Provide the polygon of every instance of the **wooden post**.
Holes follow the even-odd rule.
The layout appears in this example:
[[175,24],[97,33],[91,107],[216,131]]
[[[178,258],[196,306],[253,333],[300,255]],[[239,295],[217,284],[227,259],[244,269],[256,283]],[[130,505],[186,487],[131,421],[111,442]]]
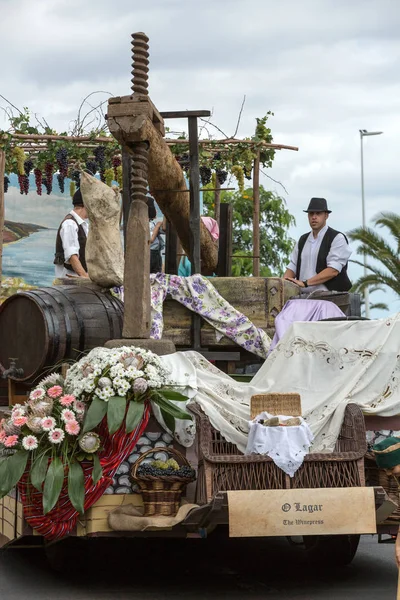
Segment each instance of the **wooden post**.
[[131,200],[131,160],[130,153],[126,149],[122,149],[122,172],[123,180],[122,185],[123,189],[122,194],[122,203],[123,225],[124,246],[124,250],[126,253],[126,240],[127,226],[130,206]]
[[5,164],[5,155],[4,151],[0,150],[0,288],[1,290],[2,272],[2,265],[3,243],[3,237],[4,223],[5,213],[4,190],[4,186]]
[[[200,229],[200,188],[198,132],[198,124],[196,115],[188,118],[189,141],[190,163],[190,214],[189,218],[190,232],[190,248],[191,274],[201,274],[201,268]],[[199,350],[201,346],[201,317],[197,314],[193,313],[192,318],[192,342],[194,350]]]
[[231,204],[225,203],[221,203],[220,222],[220,232],[218,252],[218,258],[217,277],[230,277],[232,268],[232,228],[233,208]]
[[260,236],[259,232],[260,214],[260,201],[259,184],[260,162],[260,153],[258,150],[254,161],[253,176],[253,277],[260,277]]
[[215,181],[214,202],[214,217],[218,224],[220,224],[220,210],[221,200],[220,183],[217,176],[216,175]]
[[165,274],[178,274],[178,259],[177,255],[178,247],[178,239],[176,231],[172,225],[168,220],[167,223],[166,240],[165,263]]

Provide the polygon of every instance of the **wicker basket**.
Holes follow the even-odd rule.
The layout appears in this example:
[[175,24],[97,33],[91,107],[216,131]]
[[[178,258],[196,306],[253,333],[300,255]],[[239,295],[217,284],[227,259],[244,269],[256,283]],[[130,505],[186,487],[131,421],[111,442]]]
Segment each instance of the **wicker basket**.
[[264,411],[274,415],[301,416],[301,401],[299,393],[267,393],[265,394],[253,395],[251,398],[250,410],[251,414],[251,419],[253,419],[259,414]]
[[190,464],[182,454],[173,448],[161,447],[155,447],[142,454],[142,455],[134,464],[131,471],[131,477],[134,483],[137,483],[141,491],[144,505],[144,516],[175,516],[179,510],[182,493],[186,485],[196,478],[192,478],[170,475],[166,475],[165,477],[148,475],[138,476],[137,471],[144,459],[151,454],[158,452],[163,452],[170,455],[175,458],[180,466],[190,466]]
[[365,485],[364,466],[364,458],[367,448],[364,418],[360,407],[354,404],[347,405],[340,433],[334,451],[330,453],[315,453],[306,455],[302,465],[291,478],[275,465],[271,458],[263,455],[243,455],[236,446],[222,437],[220,433],[213,428],[208,418],[198,405],[194,404],[190,407],[196,418],[199,447],[199,467],[196,492],[196,503],[203,504],[210,501],[219,491],[240,490],[256,490],[343,487],[356,487]]
[[373,452],[368,452],[365,457],[365,468],[367,485],[372,486],[379,486],[383,487],[389,497],[398,507],[388,518],[386,521],[400,523],[400,488],[396,477],[388,475],[383,469],[378,468]]

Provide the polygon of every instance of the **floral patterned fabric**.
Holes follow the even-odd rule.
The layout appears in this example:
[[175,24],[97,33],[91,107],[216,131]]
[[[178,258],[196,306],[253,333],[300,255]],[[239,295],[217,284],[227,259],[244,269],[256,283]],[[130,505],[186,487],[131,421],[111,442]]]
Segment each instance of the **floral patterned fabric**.
[[190,310],[195,312],[216,329],[218,342],[225,335],[241,347],[261,357],[266,358],[271,341],[270,337],[262,329],[258,328],[244,315],[238,311],[223,298],[208,279],[200,275],[195,275],[188,277],[181,277],[159,273],[151,276],[151,294],[152,320],[151,337],[157,339],[162,338],[163,328],[163,314],[162,310],[163,302],[167,294]]
[[[151,285],[151,310],[152,324],[150,337],[161,340],[163,332],[163,303],[167,294],[190,310],[195,312],[216,329],[216,340],[220,341],[224,335],[246,350],[265,359],[271,343],[271,339],[264,330],[257,327],[244,315],[238,311],[222,297],[208,279],[200,275],[195,275],[188,277],[183,277],[159,273],[150,275]],[[123,302],[124,298],[124,288],[120,287],[112,290]]]

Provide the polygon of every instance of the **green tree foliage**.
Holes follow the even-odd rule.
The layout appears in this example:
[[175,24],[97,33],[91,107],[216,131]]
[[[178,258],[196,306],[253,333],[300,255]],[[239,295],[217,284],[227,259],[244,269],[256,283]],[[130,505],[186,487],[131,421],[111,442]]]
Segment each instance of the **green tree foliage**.
[[[260,186],[260,276],[281,276],[286,268],[290,254],[295,242],[288,234],[289,227],[295,224],[295,220],[286,207],[285,202],[280,196]],[[233,248],[232,275],[244,277],[252,274],[253,234],[253,192],[252,188],[246,188],[243,193],[238,192],[221,192],[221,202],[231,203],[233,207]],[[204,206],[208,214],[213,217],[213,206],[214,196],[212,192],[204,192]]]
[[[352,241],[356,241],[360,244],[356,253],[367,258],[367,270],[370,272],[365,276],[361,276],[353,286],[356,291],[363,292],[367,286],[370,290],[374,286],[378,286],[389,287],[400,297],[400,215],[390,212],[382,212],[373,219],[373,225],[387,229],[382,236],[374,228],[360,227],[349,232],[349,236]],[[361,266],[365,266],[363,261],[353,260],[352,262]]]

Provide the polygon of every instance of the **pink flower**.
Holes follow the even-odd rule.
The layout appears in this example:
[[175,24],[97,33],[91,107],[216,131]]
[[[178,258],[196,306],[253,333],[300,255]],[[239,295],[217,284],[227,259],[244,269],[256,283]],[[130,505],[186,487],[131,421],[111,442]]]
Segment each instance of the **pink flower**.
[[6,432],[3,430],[1,430],[0,433],[0,443],[4,443],[4,441],[7,436]]
[[42,399],[45,395],[45,390],[41,388],[37,388],[30,393],[29,397],[31,400],[35,400]]
[[80,426],[77,421],[73,421],[71,420],[66,422],[65,428],[68,434],[73,435],[78,435],[78,434],[80,430]]
[[47,395],[51,398],[57,398],[61,396],[63,392],[62,386],[56,385],[54,386],[53,386],[47,390]]
[[54,418],[52,417],[44,417],[41,422],[41,426],[44,431],[50,431],[54,429],[56,424],[56,422]]
[[20,427],[21,427],[26,424],[28,419],[27,418],[26,416],[19,416],[12,418],[12,421],[15,426]]
[[11,435],[7,437],[6,437],[4,441],[4,446],[8,448],[11,448],[18,444],[18,436],[16,435]]
[[29,435],[24,437],[22,441],[22,445],[25,450],[31,450],[29,451],[35,450],[38,446],[38,440],[35,436],[31,435]]
[[74,395],[65,395],[61,397],[59,401],[61,405],[66,406],[70,406],[76,400]]
[[60,428],[56,428],[49,432],[48,437],[50,441],[54,444],[58,444],[62,442],[65,436],[65,435],[64,431]]
[[61,419],[65,422],[71,421],[75,421],[76,420],[76,416],[74,412],[72,410],[68,409],[64,409],[61,413]]
[[74,404],[74,410],[78,413],[84,413],[86,409],[86,405],[84,402],[80,401],[75,401]]

